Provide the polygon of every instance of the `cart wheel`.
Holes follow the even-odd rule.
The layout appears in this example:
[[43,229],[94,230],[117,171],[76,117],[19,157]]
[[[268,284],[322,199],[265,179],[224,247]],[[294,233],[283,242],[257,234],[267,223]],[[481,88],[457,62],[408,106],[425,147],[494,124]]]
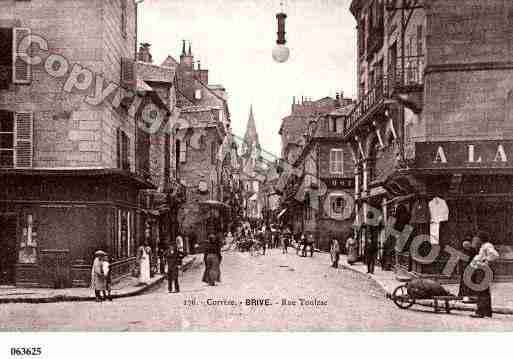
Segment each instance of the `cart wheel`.
[[399,308],[403,309],[407,309],[411,307],[415,302],[415,299],[411,298],[407,292],[407,286],[405,285],[401,285],[395,289],[392,295],[392,298],[394,302]]

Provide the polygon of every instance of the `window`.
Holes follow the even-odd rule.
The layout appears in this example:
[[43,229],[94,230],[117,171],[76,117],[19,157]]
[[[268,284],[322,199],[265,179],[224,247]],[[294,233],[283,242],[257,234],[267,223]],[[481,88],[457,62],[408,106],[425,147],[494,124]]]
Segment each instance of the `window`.
[[114,244],[113,255],[118,259],[130,257],[135,255],[134,228],[134,216],[132,211],[122,209],[118,209],[117,214],[118,232],[116,240]]
[[341,149],[332,149],[330,153],[330,172],[333,174],[343,174],[343,150]]
[[20,43],[28,37],[31,33],[30,29],[26,28],[0,28],[0,89],[8,89],[10,83],[19,84],[29,84],[31,81],[31,67],[28,60],[29,55],[25,51],[21,51]]
[[216,164],[217,154],[217,145],[215,141],[214,140],[211,144],[211,164]]
[[180,163],[185,163],[187,160],[187,143],[188,142],[184,141],[177,140],[176,143],[178,155],[177,156]]
[[33,157],[33,114],[29,112],[18,112],[0,111],[0,168],[28,168],[32,167]]
[[125,0],[121,0],[121,33],[124,39],[127,35],[127,1]]
[[423,27],[422,25],[418,25],[417,28],[417,56],[423,56]]
[[13,113],[5,111],[0,111],[0,168],[14,168],[14,140],[15,136],[14,129],[14,120]]
[[130,163],[129,159],[130,147],[130,140],[128,136],[125,132],[118,128],[117,133],[117,168],[124,170],[130,170]]
[[201,89],[196,89],[194,95],[195,99],[197,100],[201,100],[202,96],[202,94]]
[[331,199],[331,217],[336,218],[341,216],[343,212],[345,205],[344,197],[335,195],[336,196],[331,196],[330,201]]

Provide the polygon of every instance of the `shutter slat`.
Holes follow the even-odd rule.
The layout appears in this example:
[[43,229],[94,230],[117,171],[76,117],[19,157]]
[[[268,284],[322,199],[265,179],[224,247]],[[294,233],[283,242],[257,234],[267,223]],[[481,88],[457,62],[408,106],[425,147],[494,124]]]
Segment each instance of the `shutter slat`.
[[[13,83],[18,84],[29,84],[31,81],[31,66],[29,62],[29,54],[21,52],[19,50],[20,43],[28,36],[30,36],[31,32],[30,28],[14,28],[13,31]],[[26,50],[29,51],[30,49]]]
[[135,63],[133,59],[127,58],[122,58],[121,65],[121,81],[123,86],[130,88],[134,88],[136,83],[136,78]]
[[33,165],[33,113],[29,112],[17,112],[15,115],[15,168],[31,168]]

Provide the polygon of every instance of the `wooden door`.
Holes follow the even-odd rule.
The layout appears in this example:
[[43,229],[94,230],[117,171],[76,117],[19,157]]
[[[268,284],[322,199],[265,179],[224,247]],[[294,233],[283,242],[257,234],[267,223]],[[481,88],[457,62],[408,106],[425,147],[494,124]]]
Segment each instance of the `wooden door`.
[[15,215],[0,215],[0,285],[11,285],[15,284],[15,271],[17,259],[17,242],[16,238],[17,226],[17,220]]

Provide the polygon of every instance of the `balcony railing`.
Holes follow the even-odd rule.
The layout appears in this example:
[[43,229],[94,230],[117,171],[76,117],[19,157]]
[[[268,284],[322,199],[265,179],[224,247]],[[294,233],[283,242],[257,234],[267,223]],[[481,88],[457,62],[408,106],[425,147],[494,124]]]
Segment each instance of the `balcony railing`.
[[404,70],[402,66],[402,59],[398,59],[398,65],[396,69],[380,79],[376,83],[361,99],[350,114],[344,124],[344,135],[348,134],[358,125],[360,121],[384,102],[384,100],[391,98],[394,92],[401,91],[413,87],[418,87],[423,85],[424,64],[424,56],[404,57]]
[[362,118],[378,105],[384,101],[384,99],[389,98],[391,94],[390,87],[390,83],[394,82],[389,81],[387,77],[383,77],[367,92],[357,104],[353,110],[348,117],[344,125],[344,134],[346,134],[352,130],[356,125],[359,121]]
[[394,89],[411,86],[419,86],[423,85],[424,69],[424,56],[411,56],[404,58],[404,71],[402,68],[401,59],[397,60],[399,61],[395,74],[388,76],[395,81],[393,85]]

